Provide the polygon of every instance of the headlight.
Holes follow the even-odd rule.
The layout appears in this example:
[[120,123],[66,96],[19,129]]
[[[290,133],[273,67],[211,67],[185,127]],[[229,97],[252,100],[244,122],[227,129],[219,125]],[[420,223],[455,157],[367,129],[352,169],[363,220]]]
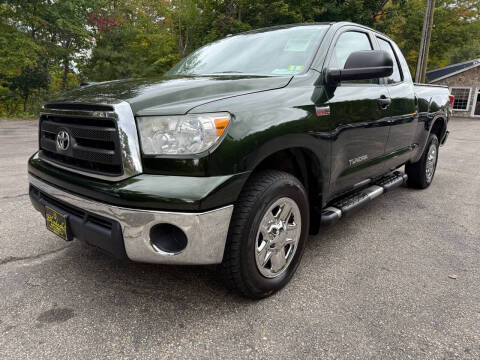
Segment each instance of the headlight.
[[212,147],[219,139],[230,121],[230,115],[227,113],[212,113],[208,114],[192,114],[177,116],[155,116],[141,117],[137,118],[142,150],[145,155],[162,155],[194,154],[202,152]]

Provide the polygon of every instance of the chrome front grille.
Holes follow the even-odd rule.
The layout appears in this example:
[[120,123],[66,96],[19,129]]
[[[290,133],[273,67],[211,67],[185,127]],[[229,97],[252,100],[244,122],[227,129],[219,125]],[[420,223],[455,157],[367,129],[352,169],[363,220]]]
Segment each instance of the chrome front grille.
[[124,102],[113,105],[63,104],[49,104],[45,106],[40,117],[39,132],[40,157],[52,165],[85,175],[113,181],[123,179],[141,173],[141,165],[138,138],[135,125],[135,121],[129,105]]

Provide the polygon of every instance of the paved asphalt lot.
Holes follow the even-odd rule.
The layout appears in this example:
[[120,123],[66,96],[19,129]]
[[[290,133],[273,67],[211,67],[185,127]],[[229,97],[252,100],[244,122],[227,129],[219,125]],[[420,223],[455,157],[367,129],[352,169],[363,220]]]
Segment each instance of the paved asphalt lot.
[[52,359],[213,358],[236,359],[242,358],[309,359],[337,358],[348,359],[455,359],[478,359],[480,355],[480,196],[480,121],[454,120],[450,126],[452,133],[446,146],[442,148],[434,184],[424,191],[401,188],[376,200],[353,217],[325,230],[318,236],[310,238],[302,264],[289,286],[272,297],[258,302],[242,299],[224,289],[214,267],[176,267],[118,262],[78,242],[65,243],[46,230],[43,218],[31,208],[27,192],[26,160],[37,147],[37,122],[0,122],[0,359]]

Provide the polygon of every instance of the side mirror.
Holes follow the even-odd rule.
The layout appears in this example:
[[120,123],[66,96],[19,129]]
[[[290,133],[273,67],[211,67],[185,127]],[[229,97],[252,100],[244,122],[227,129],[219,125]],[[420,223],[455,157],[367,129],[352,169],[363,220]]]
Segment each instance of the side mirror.
[[360,51],[352,52],[347,59],[343,69],[332,69],[327,71],[327,84],[332,87],[337,86],[341,81],[356,80],[362,80],[386,77],[391,75],[393,72],[393,60],[387,52],[380,50],[368,50],[366,51]]

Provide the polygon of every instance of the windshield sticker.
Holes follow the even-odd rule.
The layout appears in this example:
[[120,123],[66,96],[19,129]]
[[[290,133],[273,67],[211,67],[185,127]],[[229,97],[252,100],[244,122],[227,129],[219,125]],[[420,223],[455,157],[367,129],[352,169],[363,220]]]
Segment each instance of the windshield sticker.
[[307,49],[311,41],[311,39],[291,39],[289,40],[288,40],[285,46],[284,51],[289,52],[305,52]]
[[288,68],[289,71],[293,72],[298,73],[302,71],[303,71],[304,67],[303,65],[290,65]]
[[302,65],[290,65],[285,69],[276,69],[271,72],[272,74],[279,75],[290,75],[299,73],[303,71],[304,70],[304,66]]
[[275,75],[291,75],[292,73],[292,72],[286,69],[274,69],[271,73]]

